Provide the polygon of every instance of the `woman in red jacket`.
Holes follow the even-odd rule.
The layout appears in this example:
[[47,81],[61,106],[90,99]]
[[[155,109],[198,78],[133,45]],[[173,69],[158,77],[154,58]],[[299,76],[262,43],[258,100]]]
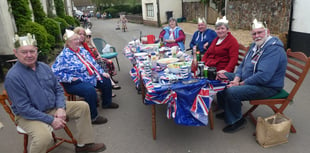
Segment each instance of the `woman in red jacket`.
[[216,68],[218,75],[222,74],[226,72],[233,72],[238,60],[239,45],[236,39],[229,31],[228,21],[224,15],[223,19],[217,19],[217,21],[215,25],[215,30],[217,34],[217,36],[212,42],[210,46],[203,57],[202,61],[204,61],[206,66],[211,67],[216,67]]

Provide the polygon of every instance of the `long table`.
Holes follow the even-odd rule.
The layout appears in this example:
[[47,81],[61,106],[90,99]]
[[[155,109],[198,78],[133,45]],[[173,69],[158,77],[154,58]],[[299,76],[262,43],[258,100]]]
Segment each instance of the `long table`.
[[[184,79],[179,80],[174,83],[166,84],[162,81],[161,87],[154,87],[154,83],[153,83],[151,78],[146,75],[143,68],[139,66],[139,61],[135,58],[131,52],[131,50],[128,46],[124,48],[124,55],[132,62],[133,66],[129,73],[137,88],[141,87],[142,98],[142,102],[147,105],[151,105],[152,109],[152,127],[153,139],[156,140],[156,105],[161,104],[167,104],[167,119],[173,119],[178,124],[190,126],[205,126],[210,124],[210,129],[214,129],[213,118],[213,114],[211,108],[213,97],[217,92],[225,88],[226,84],[219,81],[212,81],[205,79],[195,79],[191,77]],[[165,74],[163,70],[158,72],[159,78],[165,78]],[[184,83],[190,80],[195,81],[192,83]],[[164,81],[168,80],[159,80]]]

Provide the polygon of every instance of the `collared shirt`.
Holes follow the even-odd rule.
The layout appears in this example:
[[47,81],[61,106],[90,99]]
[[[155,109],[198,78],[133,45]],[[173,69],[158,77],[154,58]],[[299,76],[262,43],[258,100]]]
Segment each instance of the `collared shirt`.
[[[84,82],[88,82],[92,84],[94,86],[96,86],[97,81],[96,74],[90,75],[86,67],[81,61],[78,57],[75,52],[72,51],[68,48],[64,48],[63,50],[57,57],[54,64],[52,66],[52,70],[57,77],[60,82],[64,82],[69,83],[71,82],[73,78],[77,78]],[[93,64],[100,74],[104,74],[104,71],[96,62],[89,52],[85,49],[81,47],[80,50],[79,54],[89,62]]]
[[49,66],[41,62],[36,62],[36,67],[35,71],[19,62],[17,62],[9,71],[6,76],[4,84],[7,91],[9,97],[12,101],[12,109],[15,114],[20,116],[26,119],[33,120],[38,120],[46,123],[51,124],[54,119],[54,117],[45,113],[45,112],[55,108],[61,108],[65,107],[65,99],[63,89],[58,82],[56,77],[54,75]]

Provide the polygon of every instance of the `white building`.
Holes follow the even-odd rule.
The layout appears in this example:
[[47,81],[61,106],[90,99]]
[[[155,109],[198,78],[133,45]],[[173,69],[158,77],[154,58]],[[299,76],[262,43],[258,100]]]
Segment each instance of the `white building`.
[[142,7],[142,11],[143,19],[144,24],[154,25],[158,25],[157,26],[162,24],[167,23],[167,19],[169,19],[169,17],[180,18],[182,17],[182,0],[142,0],[141,5]]

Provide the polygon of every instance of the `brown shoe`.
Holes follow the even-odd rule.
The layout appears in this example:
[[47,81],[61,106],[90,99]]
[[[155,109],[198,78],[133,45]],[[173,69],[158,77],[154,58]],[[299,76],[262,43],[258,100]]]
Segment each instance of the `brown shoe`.
[[92,120],[92,124],[102,124],[107,123],[108,119],[107,121],[107,118],[101,116],[97,116],[95,120]]
[[96,152],[100,152],[105,150],[106,148],[105,144],[101,143],[90,143],[92,144],[87,144],[83,147],[77,147],[75,148],[76,152],[77,153],[81,153]]

